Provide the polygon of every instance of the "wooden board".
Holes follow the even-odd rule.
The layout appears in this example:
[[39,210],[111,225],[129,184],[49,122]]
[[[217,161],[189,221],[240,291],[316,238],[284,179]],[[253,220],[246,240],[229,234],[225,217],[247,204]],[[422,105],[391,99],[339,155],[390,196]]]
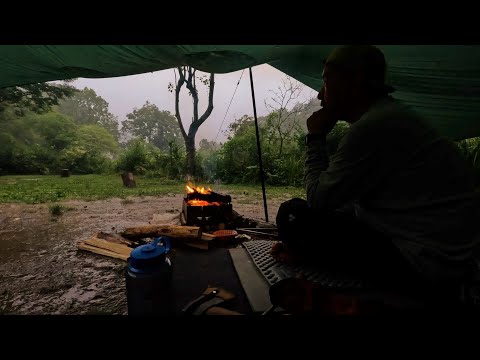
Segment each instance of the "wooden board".
[[115,243],[129,245],[131,246],[134,245],[134,242],[125,238],[118,234],[114,233],[112,234],[104,232],[99,232],[93,237],[100,239],[104,239],[110,242]]
[[88,245],[106,250],[119,254],[129,257],[133,249],[127,246],[127,245],[115,243],[103,239],[95,238],[97,237],[93,237],[91,238],[83,241],[84,243]]
[[82,250],[84,250],[98,254],[111,257],[114,258],[120,259],[126,261],[128,260],[128,256],[124,255],[125,254],[120,254],[104,249],[89,245],[81,241],[77,242],[77,247]]

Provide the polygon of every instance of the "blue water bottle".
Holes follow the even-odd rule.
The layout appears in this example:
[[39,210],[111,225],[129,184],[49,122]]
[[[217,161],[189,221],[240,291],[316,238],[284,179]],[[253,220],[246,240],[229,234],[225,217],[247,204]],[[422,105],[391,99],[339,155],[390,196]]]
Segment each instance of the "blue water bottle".
[[160,237],[155,239],[152,243],[135,248],[131,253],[126,270],[126,285],[127,293],[128,315],[138,316],[159,315],[168,315],[172,314],[172,293],[171,288],[173,267],[168,255],[170,248],[170,239],[167,237]]

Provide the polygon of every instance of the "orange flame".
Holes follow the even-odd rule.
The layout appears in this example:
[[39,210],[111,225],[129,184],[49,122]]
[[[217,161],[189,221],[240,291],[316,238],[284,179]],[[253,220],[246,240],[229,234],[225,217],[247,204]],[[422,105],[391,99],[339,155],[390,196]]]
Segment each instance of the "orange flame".
[[189,200],[187,203],[188,205],[193,206],[220,206],[220,203],[216,202],[210,202],[202,200]]
[[210,194],[212,190],[211,189],[209,186],[206,190],[205,187],[196,187],[192,185],[193,186],[186,185],[187,194],[188,193],[194,193],[195,191],[201,194]]

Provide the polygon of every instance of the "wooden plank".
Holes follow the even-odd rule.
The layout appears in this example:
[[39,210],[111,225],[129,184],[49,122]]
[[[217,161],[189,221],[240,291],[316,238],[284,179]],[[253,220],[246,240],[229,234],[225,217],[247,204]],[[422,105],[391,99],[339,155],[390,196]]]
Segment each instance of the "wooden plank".
[[108,241],[114,243],[129,245],[134,245],[133,241],[127,239],[118,234],[112,234],[104,232],[98,232],[97,234],[92,237],[94,237],[99,239],[103,239]]
[[113,252],[124,255],[128,257],[133,249],[123,244],[113,243],[109,241],[93,237],[91,238],[83,241],[85,244]]
[[123,254],[119,254],[111,251],[95,247],[84,243],[80,241],[76,244],[79,249],[102,255],[127,261],[128,257]]

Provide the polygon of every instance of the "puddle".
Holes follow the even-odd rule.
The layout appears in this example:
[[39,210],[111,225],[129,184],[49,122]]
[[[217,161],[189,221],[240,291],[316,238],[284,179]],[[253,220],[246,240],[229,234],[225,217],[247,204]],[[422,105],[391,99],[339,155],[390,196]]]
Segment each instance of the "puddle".
[[[124,275],[122,270],[126,264],[124,261],[77,250],[75,242],[87,238],[100,231],[110,232],[161,220],[174,219],[177,214],[166,211],[179,208],[183,198],[181,194],[172,196],[135,198],[134,203],[122,204],[122,199],[113,199],[98,201],[66,201],[61,204],[81,211],[69,211],[53,222],[45,204],[0,204],[0,314],[126,314],[127,310]],[[250,218],[263,218],[263,207],[250,204],[235,204],[235,210]],[[269,213],[273,219],[280,203],[273,205],[269,204]]]

